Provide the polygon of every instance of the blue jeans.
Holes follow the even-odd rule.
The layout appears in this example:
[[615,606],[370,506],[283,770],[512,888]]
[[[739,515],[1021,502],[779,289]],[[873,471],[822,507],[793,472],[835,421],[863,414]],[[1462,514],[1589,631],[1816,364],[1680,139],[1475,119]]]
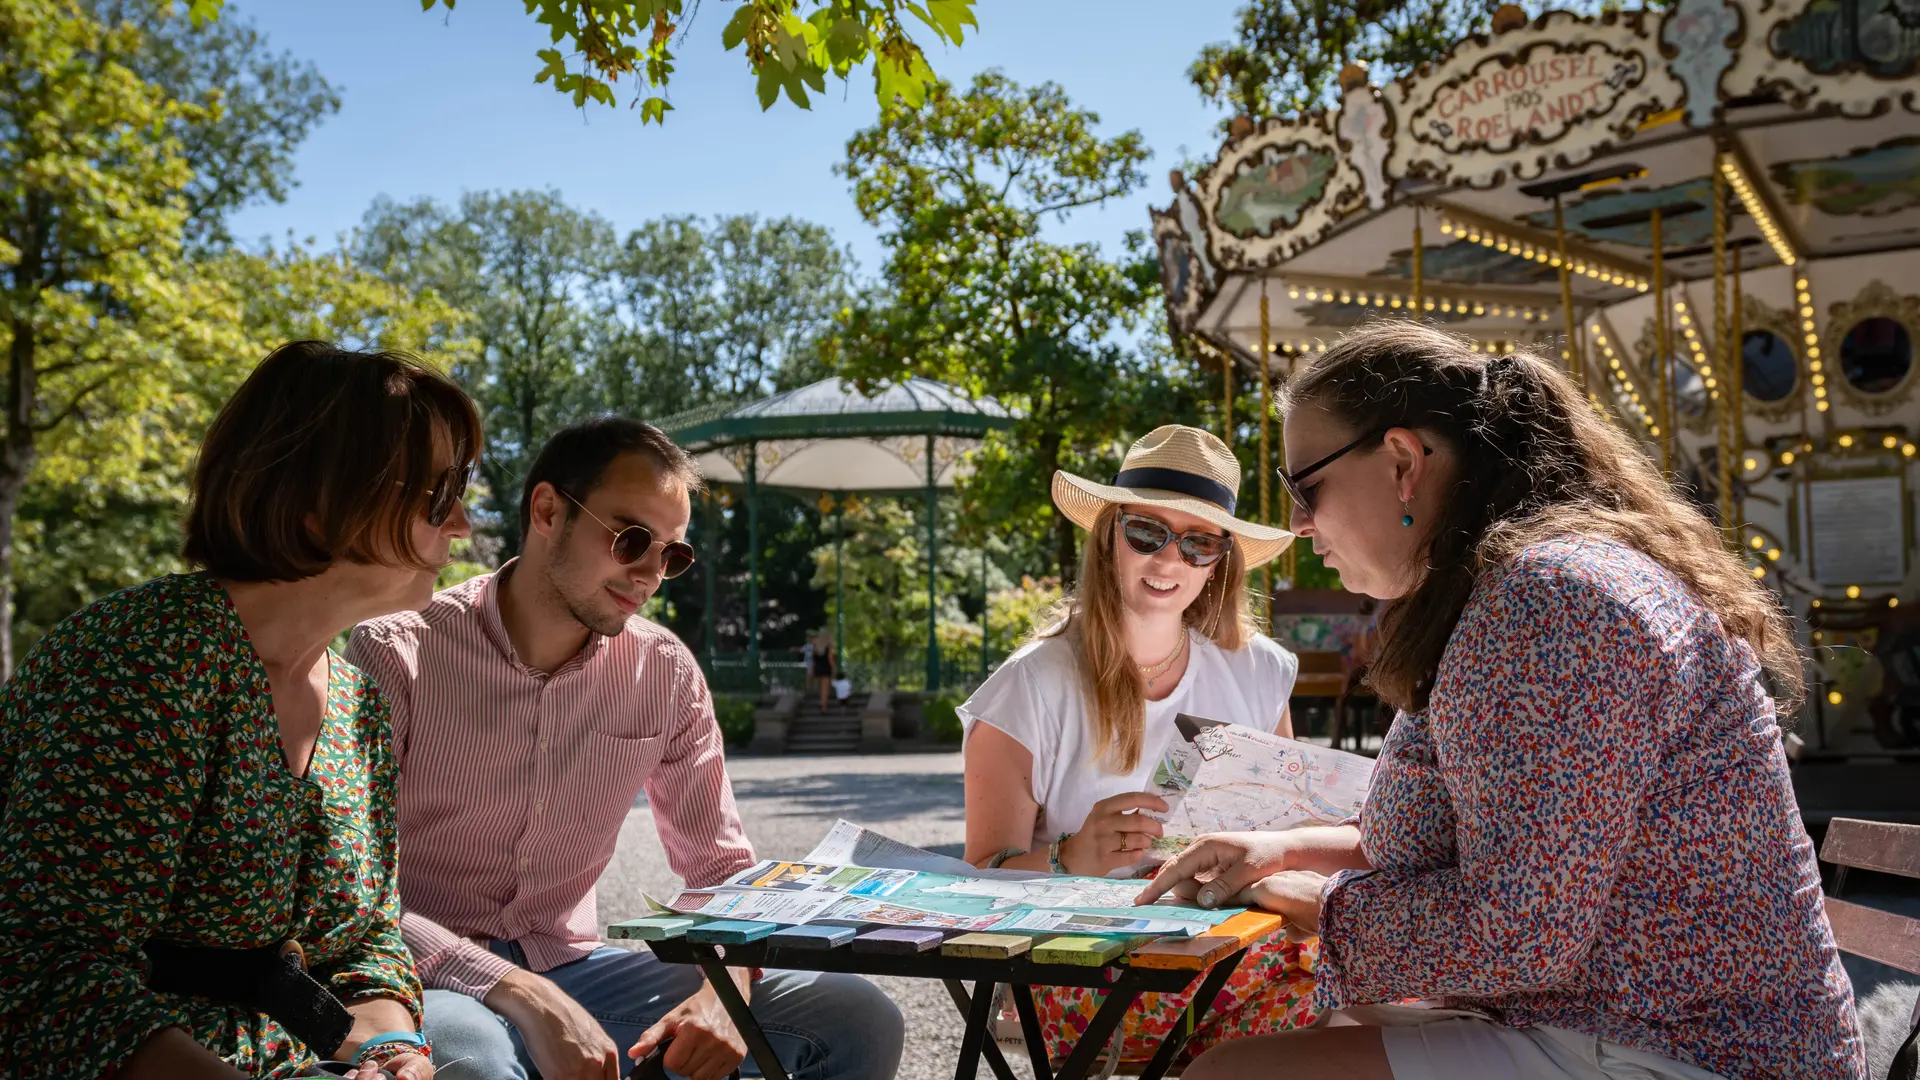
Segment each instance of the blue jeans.
[[[892,1080],[901,1058],[905,1026],[899,1010],[875,985],[855,975],[770,970],[750,991],[750,1008],[792,1080]],[[698,967],[661,962],[649,952],[602,947],[584,958],[542,973],[599,1021],[619,1051],[623,1077],[634,1067],[626,1052],[648,1028],[706,985]],[[528,1080],[539,1075],[514,1025],[475,999],[453,991],[429,990],[425,995],[423,1032],[432,1044],[437,1080]],[[524,967],[527,958],[516,943],[496,941],[490,945],[494,952]],[[761,1075],[750,1053],[740,1067],[743,1075]]]

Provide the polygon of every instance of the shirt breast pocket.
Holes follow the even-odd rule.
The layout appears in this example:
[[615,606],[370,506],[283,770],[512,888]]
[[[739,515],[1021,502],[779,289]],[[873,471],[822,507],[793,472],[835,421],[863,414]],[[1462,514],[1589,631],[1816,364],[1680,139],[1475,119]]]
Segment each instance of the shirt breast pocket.
[[664,750],[664,736],[636,737],[617,736],[589,728],[585,732],[581,773],[588,783],[581,793],[585,815],[592,819],[603,813],[616,822],[624,818],[647,778],[658,765]]

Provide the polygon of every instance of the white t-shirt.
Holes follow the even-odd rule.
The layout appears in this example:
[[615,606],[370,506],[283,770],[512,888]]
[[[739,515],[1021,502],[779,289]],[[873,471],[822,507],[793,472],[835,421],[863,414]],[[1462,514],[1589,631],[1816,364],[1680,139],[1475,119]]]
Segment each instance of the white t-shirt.
[[1171,740],[1181,737],[1174,723],[1179,712],[1272,732],[1286,708],[1298,672],[1298,658],[1269,638],[1255,634],[1245,649],[1226,651],[1192,630],[1189,663],[1179,685],[1164,700],[1146,702],[1141,758],[1132,773],[1116,775],[1099,761],[1073,646],[1064,636],[1039,639],[1013,653],[957,711],[968,735],[976,723],[986,723],[1009,735],[1032,753],[1032,796],[1041,808],[1031,850],[1042,850],[1062,833],[1078,831],[1096,802],[1123,792],[1145,791]]

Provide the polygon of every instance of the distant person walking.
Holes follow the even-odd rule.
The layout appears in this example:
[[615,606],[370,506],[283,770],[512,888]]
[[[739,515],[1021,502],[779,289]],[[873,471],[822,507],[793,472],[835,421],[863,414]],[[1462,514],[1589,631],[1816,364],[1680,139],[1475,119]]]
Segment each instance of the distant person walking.
[[831,634],[823,629],[814,634],[807,644],[808,678],[818,682],[819,703],[821,711],[826,711],[833,683],[837,676],[837,659]]

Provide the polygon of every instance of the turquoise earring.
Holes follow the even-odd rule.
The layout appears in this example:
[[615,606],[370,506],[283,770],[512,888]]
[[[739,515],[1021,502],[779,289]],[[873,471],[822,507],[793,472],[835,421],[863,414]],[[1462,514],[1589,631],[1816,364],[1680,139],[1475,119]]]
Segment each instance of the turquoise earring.
[[1411,527],[1414,523],[1414,519],[1408,511],[1408,506],[1407,502],[1403,502],[1403,516],[1400,523],[1405,527]]

